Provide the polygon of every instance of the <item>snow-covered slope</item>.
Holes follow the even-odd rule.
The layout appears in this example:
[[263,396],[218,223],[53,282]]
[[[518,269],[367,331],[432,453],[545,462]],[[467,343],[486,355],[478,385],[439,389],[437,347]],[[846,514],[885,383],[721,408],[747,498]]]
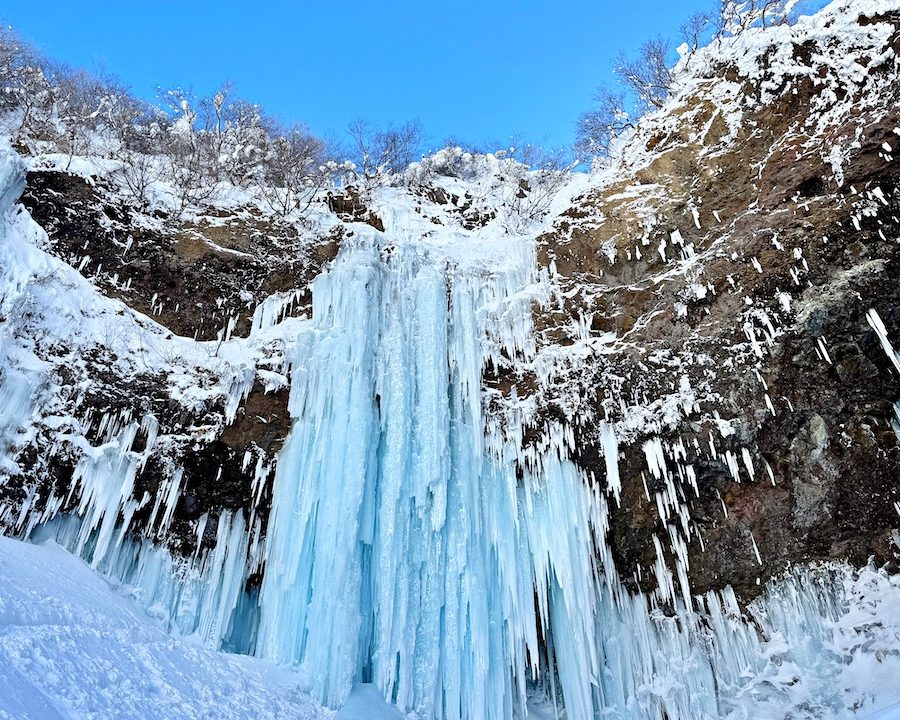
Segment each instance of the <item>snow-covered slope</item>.
[[55,544],[35,545],[0,537],[0,717],[21,720],[40,720],[154,718],[177,720],[192,718],[256,718],[314,720],[333,716],[296,688],[304,686],[302,676],[262,660],[217,652],[194,639],[173,637],[161,620],[147,615],[128,595],[128,589],[112,586],[80,559]]
[[[133,601],[128,587],[112,585],[81,560],[54,543],[36,545],[0,537],[0,717],[18,720],[105,720],[109,718],[221,718],[297,720],[398,720],[403,716],[384,704],[375,686],[358,686],[337,715],[314,702],[302,689],[308,687],[307,676],[264,660],[214,651],[196,639],[175,637],[162,619],[149,615]],[[848,717],[830,713],[821,703],[831,692],[849,691],[863,713],[900,701],[898,642],[900,638],[900,587],[881,573],[864,572],[855,581],[848,576],[846,591],[850,609],[828,625],[822,646],[815,645],[807,659],[817,670],[799,665],[786,651],[801,637],[777,634],[763,647],[765,659],[730,718],[794,717]],[[554,718],[553,704],[535,700],[530,718]],[[900,717],[900,707],[894,705],[865,718],[884,720]],[[787,631],[803,635],[813,628],[802,625]],[[792,708],[805,707],[802,715]],[[815,642],[815,635],[801,640]]]

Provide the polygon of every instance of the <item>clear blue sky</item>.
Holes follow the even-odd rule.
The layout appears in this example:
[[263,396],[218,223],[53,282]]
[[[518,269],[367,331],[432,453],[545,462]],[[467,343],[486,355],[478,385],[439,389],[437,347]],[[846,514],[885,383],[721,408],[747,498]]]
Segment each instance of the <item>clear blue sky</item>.
[[474,142],[505,140],[516,134],[538,143],[558,146],[572,142],[577,115],[590,105],[595,86],[609,78],[611,61],[620,50],[633,51],[650,35],[661,34],[675,38],[680,24],[693,12],[710,7],[712,0],[462,0],[458,2],[346,0],[336,2],[204,0],[5,0],[0,17],[45,54],[72,65],[109,70],[142,97],[154,98],[156,86],[179,86],[207,94],[223,80],[234,81],[237,93],[286,121],[306,121],[316,133],[341,135],[351,119],[362,116],[380,124],[419,118],[432,147],[448,136]]

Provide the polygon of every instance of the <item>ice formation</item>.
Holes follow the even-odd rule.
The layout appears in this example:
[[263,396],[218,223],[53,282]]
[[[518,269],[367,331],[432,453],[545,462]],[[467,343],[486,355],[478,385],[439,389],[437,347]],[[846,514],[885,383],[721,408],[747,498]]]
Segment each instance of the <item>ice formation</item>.
[[[524,708],[528,680],[546,663],[540,643],[551,624],[573,638],[586,637],[594,623],[591,590],[595,577],[589,516],[592,500],[572,465],[557,457],[546,457],[540,479],[528,473],[519,478],[511,458],[493,457],[485,448],[481,390],[482,366],[491,350],[516,354],[528,349],[527,315],[508,311],[528,277],[528,261],[505,272],[460,271],[426,245],[399,243],[385,255],[375,244],[364,243],[341,256],[332,270],[315,282],[313,329],[294,350],[291,408],[296,422],[279,463],[266,551],[266,572],[260,596],[260,625],[257,652],[280,661],[301,662],[313,679],[313,691],[328,704],[340,705],[356,681],[372,681],[402,709],[426,716],[507,718]],[[557,655],[560,665],[572,667],[562,678],[595,676],[598,661],[590,646],[576,642]],[[572,704],[589,702],[575,686],[567,689]]]
[[[476,230],[463,230],[450,219],[432,224],[416,213],[409,196],[393,188],[379,188],[375,200],[384,232],[357,223],[329,270],[314,281],[312,319],[282,321],[300,294],[276,294],[256,307],[247,343],[223,329],[221,350],[245,349],[260,335],[278,330],[290,363],[292,431],[278,461],[267,528],[252,509],[199,518],[195,554],[177,558],[162,545],[179,497],[182,475],[172,467],[155,497],[135,495],[135,482],[157,441],[154,417],[96,417],[98,442],[93,446],[77,433],[64,438],[79,456],[68,497],[53,497],[36,513],[27,497],[12,525],[34,541],[53,539],[117,581],[179,633],[221,648],[300,667],[316,700],[338,708],[358,683],[370,683],[399,710],[427,720],[522,718],[539,698],[570,720],[785,716],[799,706],[812,717],[840,717],[884,703],[857,676],[867,672],[886,688],[900,673],[900,628],[865,599],[897,596],[897,579],[878,572],[827,567],[794,572],[773,583],[747,612],[730,590],[695,597],[688,583],[687,543],[700,538],[687,513],[686,497],[698,487],[684,447],[652,435],[643,441],[647,473],[660,489],[645,496],[662,521],[652,571],[659,589],[651,596],[628,593],[619,579],[606,538],[608,503],[620,504],[619,447],[633,427],[598,421],[606,478],[586,478],[568,458],[573,429],[551,422],[541,443],[523,450],[524,409],[513,405],[501,419],[487,415],[484,375],[509,360],[538,365],[530,311],[531,304],[557,302],[549,275],[537,276],[532,229],[501,215]],[[24,239],[12,205],[21,190],[22,164],[12,152],[0,149],[0,240],[10,262],[0,269],[0,302],[7,303],[34,277],[15,271],[42,262],[84,294],[74,271],[60,269]],[[41,387],[41,371],[0,334],[0,471],[10,462]],[[735,481],[774,476],[770,467],[755,467],[748,448],[718,450],[711,434],[709,457],[720,457]],[[256,377],[254,366],[217,365],[227,387],[226,414],[231,420]],[[698,402],[686,376],[672,395],[647,402],[646,412],[678,419]],[[752,352],[760,357],[777,334],[764,310],[743,327]],[[659,246],[660,255],[689,265],[696,257],[676,229]],[[900,360],[876,311],[867,317],[895,368]],[[146,508],[150,517],[147,536],[137,542],[129,532],[130,518]],[[267,468],[258,458],[253,495],[258,503]],[[823,360],[831,362],[825,337],[816,343]],[[247,591],[249,576],[262,573],[261,587]],[[80,297],[95,316],[100,300]],[[751,533],[746,548],[762,561]],[[697,283],[691,291],[702,300],[708,288]],[[721,436],[734,432],[722,419]],[[74,503],[74,514],[57,514]]]

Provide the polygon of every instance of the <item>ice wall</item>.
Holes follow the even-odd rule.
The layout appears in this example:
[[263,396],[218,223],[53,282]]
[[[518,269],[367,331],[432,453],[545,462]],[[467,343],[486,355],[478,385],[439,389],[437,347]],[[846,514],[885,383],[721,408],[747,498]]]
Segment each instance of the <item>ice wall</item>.
[[[294,348],[291,410],[296,422],[278,464],[267,544],[257,652],[281,662],[301,662],[311,678],[314,694],[331,706],[341,705],[355,681],[372,681],[403,710],[438,718],[508,718],[524,709],[527,681],[547,661],[541,641],[551,622],[573,637],[586,637],[593,628],[593,589],[595,574],[589,518],[590,497],[571,463],[548,457],[542,479],[516,473],[516,465],[490,457],[485,448],[480,375],[488,347],[519,353],[529,340],[528,313],[516,314],[499,323],[527,279],[529,266],[461,273],[426,245],[401,245],[383,253],[375,243],[363,244],[341,255],[332,270],[314,283],[314,329]],[[587,643],[560,655],[580,679],[596,674],[598,658]]]

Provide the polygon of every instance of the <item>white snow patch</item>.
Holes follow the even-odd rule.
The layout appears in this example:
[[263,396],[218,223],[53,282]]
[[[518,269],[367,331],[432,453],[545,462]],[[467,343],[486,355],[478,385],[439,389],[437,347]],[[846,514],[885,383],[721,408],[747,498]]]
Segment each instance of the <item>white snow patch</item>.
[[0,536],[0,716],[44,720],[127,718],[153,718],[177,720],[190,718],[318,720],[333,716],[316,704],[301,689],[305,679],[297,673],[265,661],[214,651],[189,638],[172,637],[160,621],[147,615],[130,599],[91,570],[84,562],[55,544],[33,545]]

